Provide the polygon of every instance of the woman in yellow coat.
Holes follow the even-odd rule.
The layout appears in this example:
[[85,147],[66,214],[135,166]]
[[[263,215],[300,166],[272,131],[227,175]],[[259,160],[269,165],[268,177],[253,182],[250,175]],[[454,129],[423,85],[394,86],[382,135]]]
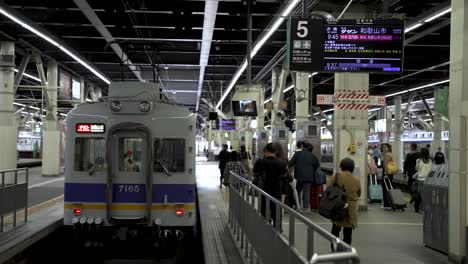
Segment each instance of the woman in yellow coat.
[[[352,240],[352,233],[353,229],[357,227],[358,219],[357,213],[358,205],[357,201],[361,194],[361,187],[359,179],[351,174],[355,169],[355,164],[353,160],[349,158],[344,158],[340,163],[340,169],[341,171],[338,176],[338,180],[337,185],[345,192],[348,211],[348,213],[346,217],[339,221],[333,221],[332,234],[338,237],[342,228],[343,228],[343,241],[350,245]],[[328,178],[327,183],[327,187],[333,186],[335,183],[336,175],[335,175]]]

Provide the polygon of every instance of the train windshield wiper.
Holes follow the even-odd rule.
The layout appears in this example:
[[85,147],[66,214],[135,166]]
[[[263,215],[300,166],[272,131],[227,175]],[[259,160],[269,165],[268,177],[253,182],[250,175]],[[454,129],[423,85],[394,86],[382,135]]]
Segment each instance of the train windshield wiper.
[[104,159],[101,157],[97,157],[99,158],[96,158],[94,165],[93,165],[89,171],[88,170],[89,175],[92,175],[97,167],[100,165],[102,165],[104,163]]
[[172,176],[171,174],[165,165],[162,161],[163,160],[159,159],[157,161],[163,169],[167,176]]

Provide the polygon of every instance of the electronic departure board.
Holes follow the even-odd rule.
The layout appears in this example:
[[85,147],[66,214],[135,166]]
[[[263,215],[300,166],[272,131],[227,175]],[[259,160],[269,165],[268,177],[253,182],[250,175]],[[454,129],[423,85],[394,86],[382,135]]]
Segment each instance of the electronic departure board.
[[290,70],[295,71],[324,72],[373,72],[396,73],[402,72],[403,61],[404,23],[400,20],[348,20],[330,21],[310,19],[293,18],[290,23],[289,46],[289,52]]

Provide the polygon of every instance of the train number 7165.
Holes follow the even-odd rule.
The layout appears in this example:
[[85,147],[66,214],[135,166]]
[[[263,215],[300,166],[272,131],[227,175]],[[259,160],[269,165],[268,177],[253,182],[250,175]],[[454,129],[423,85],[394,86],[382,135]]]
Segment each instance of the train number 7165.
[[140,192],[140,186],[138,185],[119,185],[119,192]]

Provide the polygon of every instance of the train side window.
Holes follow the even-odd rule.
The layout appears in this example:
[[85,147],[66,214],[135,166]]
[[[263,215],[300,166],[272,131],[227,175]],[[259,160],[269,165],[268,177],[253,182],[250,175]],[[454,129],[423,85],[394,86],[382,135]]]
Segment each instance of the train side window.
[[154,144],[154,159],[155,157],[154,166],[154,172],[165,172],[165,168],[170,172],[185,172],[185,139],[155,139]]
[[87,138],[79,137],[75,139],[75,148],[74,171],[88,171],[93,170],[93,172],[100,172],[104,171],[107,165],[105,163],[105,156],[106,142],[104,138]]
[[119,139],[119,170],[122,172],[139,172],[142,166],[143,146],[143,142],[144,142],[143,138],[131,137],[123,137]]

